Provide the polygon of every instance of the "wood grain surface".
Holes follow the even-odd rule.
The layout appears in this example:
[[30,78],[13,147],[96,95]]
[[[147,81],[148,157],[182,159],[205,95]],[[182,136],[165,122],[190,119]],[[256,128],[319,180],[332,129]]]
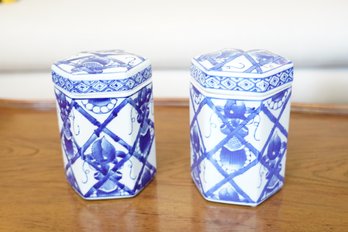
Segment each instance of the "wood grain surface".
[[193,184],[190,175],[189,156],[189,119],[187,107],[169,107],[161,106],[155,108],[158,172],[156,178],[136,198],[98,201],[84,201],[70,187],[65,179],[55,111],[38,111],[27,109],[18,109],[0,108],[0,231],[348,231],[348,116],[292,113],[290,129],[286,171],[286,183],[281,191],[257,207],[237,206],[209,202],[203,199]]

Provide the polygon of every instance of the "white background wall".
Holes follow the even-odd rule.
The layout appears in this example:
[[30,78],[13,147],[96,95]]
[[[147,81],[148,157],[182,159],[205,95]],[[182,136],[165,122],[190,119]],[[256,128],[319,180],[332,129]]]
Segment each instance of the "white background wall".
[[[228,0],[200,1],[177,0],[173,1],[150,0],[146,1],[84,0],[22,0],[14,4],[0,5],[0,97],[15,98],[32,98],[37,95],[48,98],[50,89],[49,74],[50,65],[56,60],[68,57],[80,51],[119,48],[148,57],[152,62],[154,70],[154,78],[157,97],[185,97],[186,93],[182,83],[186,83],[191,56],[223,48],[232,47],[245,49],[262,48],[282,55],[294,61],[296,69],[294,87],[294,101],[306,102],[347,103],[348,55],[348,13],[348,0],[309,0],[303,1],[297,0],[289,1],[269,0],[259,1],[255,0],[235,1]],[[19,90],[8,89],[8,80]],[[166,86],[170,82],[170,88]]]

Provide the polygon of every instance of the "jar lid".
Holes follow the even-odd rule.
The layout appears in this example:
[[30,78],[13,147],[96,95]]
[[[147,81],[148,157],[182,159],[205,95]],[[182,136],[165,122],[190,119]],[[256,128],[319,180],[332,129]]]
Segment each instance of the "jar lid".
[[120,50],[107,50],[105,51],[95,51],[82,52],[73,57],[56,62],[52,66],[52,80],[57,88],[70,96],[79,97],[102,97],[108,95],[130,95],[149,83],[151,80],[151,66],[149,60],[137,55]]
[[230,94],[231,92],[238,93],[258,94],[273,91],[278,88],[289,86],[293,80],[293,63],[283,57],[265,50],[253,50],[245,51],[238,49],[226,49],[197,56],[192,59],[191,74],[193,79],[192,82],[207,91],[217,94]]

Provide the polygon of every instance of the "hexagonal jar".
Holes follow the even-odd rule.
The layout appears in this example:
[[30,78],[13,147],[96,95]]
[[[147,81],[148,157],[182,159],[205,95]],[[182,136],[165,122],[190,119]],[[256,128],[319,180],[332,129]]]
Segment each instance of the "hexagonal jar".
[[91,200],[95,199],[122,198],[135,196],[152,180],[156,172],[155,137],[151,69],[149,60],[137,55],[118,50],[109,51],[83,52],[71,58],[59,61],[52,65],[52,77],[56,99],[59,125],[65,172],[68,181],[75,191],[83,198]]
[[234,204],[256,206],[278,191],[283,186],[284,181],[290,107],[291,87],[293,79],[293,66],[292,62],[280,56],[264,50],[254,50],[246,51],[235,49],[227,49],[194,57],[192,61],[190,88],[190,127],[191,149],[191,174],[194,182],[204,198],[211,201]]

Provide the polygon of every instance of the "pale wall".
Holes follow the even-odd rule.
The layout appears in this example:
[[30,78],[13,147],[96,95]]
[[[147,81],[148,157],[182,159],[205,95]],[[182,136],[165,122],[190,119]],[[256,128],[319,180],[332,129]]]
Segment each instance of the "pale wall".
[[[57,1],[41,0],[22,0],[15,4],[0,5],[0,74],[0,96],[7,96],[8,88],[5,84],[5,78],[13,78],[6,72],[23,72],[20,78],[38,77],[49,78],[47,74],[52,62],[69,56],[83,50],[91,50],[121,48],[148,57],[152,61],[154,70],[160,75],[154,75],[158,97],[179,97],[186,96],[185,88],[181,87],[181,78],[189,72],[179,70],[188,70],[191,57],[198,54],[223,48],[232,47],[245,49],[260,48],[267,49],[293,60],[297,69],[294,86],[294,97],[296,101],[306,102],[347,103],[348,99],[346,92],[348,75],[348,13],[348,1],[342,0],[322,1],[324,0],[290,1],[269,0],[261,1],[232,1],[228,0],[216,1],[193,1],[181,0],[169,1],[151,0],[147,1],[81,0],[61,0]],[[25,97],[34,96],[35,85],[22,85],[16,82],[20,92],[30,92]],[[28,81],[32,83],[37,81],[48,84],[44,79]],[[29,72],[45,72],[45,74],[30,75]],[[165,86],[172,81],[171,88]],[[175,72],[168,72],[174,68]]]

